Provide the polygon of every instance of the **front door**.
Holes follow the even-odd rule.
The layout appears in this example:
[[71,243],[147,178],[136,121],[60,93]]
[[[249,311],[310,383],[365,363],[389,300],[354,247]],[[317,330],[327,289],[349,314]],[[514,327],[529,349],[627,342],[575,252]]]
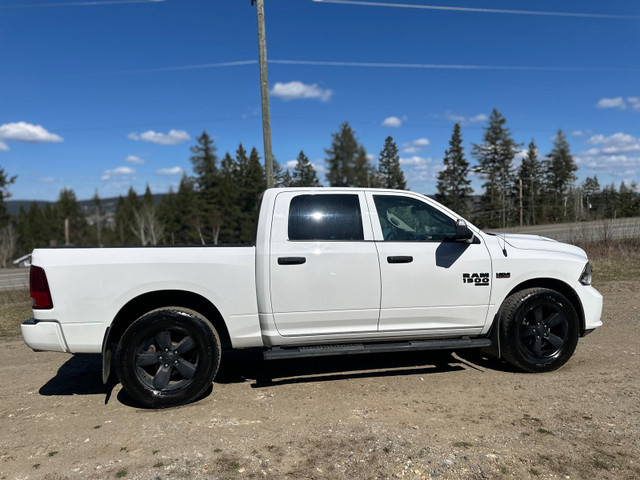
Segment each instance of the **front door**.
[[376,210],[377,218],[373,225],[379,257],[382,283],[381,311],[379,325],[379,332],[427,330],[435,334],[464,334],[479,333],[485,323],[491,288],[491,261],[487,248],[478,237],[473,243],[454,242],[455,221],[449,213],[431,204],[423,197],[411,194],[367,193],[369,207]]

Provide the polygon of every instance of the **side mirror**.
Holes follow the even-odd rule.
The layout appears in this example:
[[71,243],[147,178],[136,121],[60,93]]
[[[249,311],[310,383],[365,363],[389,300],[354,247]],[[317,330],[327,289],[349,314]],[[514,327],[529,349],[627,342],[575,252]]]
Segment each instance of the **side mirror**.
[[471,243],[474,237],[473,231],[469,228],[464,220],[458,219],[456,222],[456,229],[455,240],[458,242],[462,242]]

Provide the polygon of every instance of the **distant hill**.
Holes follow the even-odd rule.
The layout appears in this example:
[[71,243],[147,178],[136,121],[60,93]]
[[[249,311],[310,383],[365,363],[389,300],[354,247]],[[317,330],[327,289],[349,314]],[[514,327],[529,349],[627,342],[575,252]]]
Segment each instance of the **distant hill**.
[[[42,201],[38,200],[6,200],[5,203],[7,210],[10,215],[18,215],[21,206],[26,210],[28,210],[34,202],[42,209],[48,204],[52,206],[57,202]],[[101,206],[103,214],[115,214],[118,200],[118,197],[101,199]],[[87,200],[79,200],[78,203],[85,214],[92,213],[94,210],[93,199]],[[166,194],[154,194],[153,196],[156,204],[158,204]],[[137,197],[142,200],[142,194]]]

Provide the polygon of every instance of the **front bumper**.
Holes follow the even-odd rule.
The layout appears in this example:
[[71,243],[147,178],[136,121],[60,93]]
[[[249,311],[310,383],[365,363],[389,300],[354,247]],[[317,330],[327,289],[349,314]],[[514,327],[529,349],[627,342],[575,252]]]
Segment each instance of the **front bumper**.
[[603,307],[603,297],[596,289],[591,286],[586,286],[578,285],[576,289],[583,307],[584,317],[584,327],[585,333],[598,327],[602,326],[601,318]]
[[55,321],[41,321],[31,318],[21,324],[21,332],[23,339],[27,345],[35,351],[46,351],[69,352],[62,330],[59,323]]

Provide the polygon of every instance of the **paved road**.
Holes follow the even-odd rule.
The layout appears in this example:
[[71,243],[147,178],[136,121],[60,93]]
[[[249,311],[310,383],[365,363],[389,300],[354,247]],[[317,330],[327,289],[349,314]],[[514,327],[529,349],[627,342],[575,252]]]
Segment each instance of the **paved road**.
[[21,268],[19,269],[0,269],[0,290],[28,287],[29,281],[29,269],[25,268]]
[[572,243],[591,240],[600,240],[606,238],[625,238],[640,237],[640,217],[609,220],[601,220],[585,222],[519,227],[514,227],[503,229],[492,229],[493,232],[502,232],[532,234],[542,235],[559,241]]

